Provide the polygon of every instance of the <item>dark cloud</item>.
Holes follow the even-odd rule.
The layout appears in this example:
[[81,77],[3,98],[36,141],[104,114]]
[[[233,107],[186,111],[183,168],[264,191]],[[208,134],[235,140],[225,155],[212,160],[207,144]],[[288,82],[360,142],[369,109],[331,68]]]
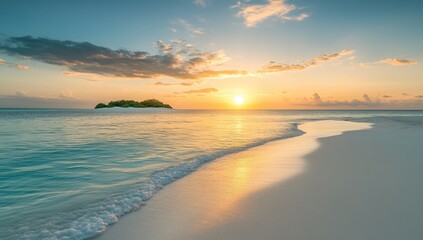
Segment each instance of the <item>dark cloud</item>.
[[381,97],[386,98],[392,98],[392,96],[390,95],[384,95]]
[[108,76],[134,78],[155,78],[165,76],[180,79],[194,79],[214,77],[230,74],[239,74],[240,71],[232,70],[212,71],[209,67],[222,64],[229,59],[223,51],[211,52],[201,51],[193,46],[182,41],[175,41],[168,45],[160,40],[157,44],[160,54],[152,55],[147,52],[143,51],[114,50],[106,47],[97,46],[88,42],[79,42],[55,40],[44,38],[36,38],[29,36],[23,37],[11,37],[4,40],[0,45],[0,51],[12,56],[22,56],[50,64],[66,67],[74,72],[85,73],[93,73]]

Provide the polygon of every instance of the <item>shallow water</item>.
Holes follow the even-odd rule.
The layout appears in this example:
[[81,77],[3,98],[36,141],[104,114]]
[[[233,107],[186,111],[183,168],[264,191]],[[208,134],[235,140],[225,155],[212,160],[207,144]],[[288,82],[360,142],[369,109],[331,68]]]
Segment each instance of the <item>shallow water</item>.
[[235,152],[276,139],[296,136],[302,133],[295,127],[298,123],[315,119],[360,119],[364,118],[391,119],[398,121],[407,121],[412,116],[423,116],[423,111],[245,111],[133,109],[70,110],[55,109],[0,109],[0,239],[86,239],[104,231],[120,217],[138,208],[162,187],[194,170],[206,162],[229,153]]

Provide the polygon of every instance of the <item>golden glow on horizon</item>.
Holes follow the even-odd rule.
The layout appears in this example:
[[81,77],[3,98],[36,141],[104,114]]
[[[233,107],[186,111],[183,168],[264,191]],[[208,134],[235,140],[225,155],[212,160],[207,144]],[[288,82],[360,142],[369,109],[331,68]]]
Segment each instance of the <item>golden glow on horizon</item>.
[[235,96],[234,99],[234,103],[237,105],[242,105],[244,102],[244,97],[242,96]]

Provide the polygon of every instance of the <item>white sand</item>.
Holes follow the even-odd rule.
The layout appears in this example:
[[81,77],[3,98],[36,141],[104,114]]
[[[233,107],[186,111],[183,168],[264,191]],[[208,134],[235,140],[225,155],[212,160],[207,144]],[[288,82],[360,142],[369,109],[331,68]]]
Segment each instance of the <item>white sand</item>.
[[[298,137],[273,142],[236,154],[229,155],[208,164],[192,174],[166,187],[154,197],[140,210],[126,216],[102,235],[100,239],[263,239],[333,240],[423,239],[423,130],[417,127],[405,127],[401,124],[392,122],[376,124],[374,128],[367,130],[370,124],[336,121],[321,121],[303,124],[299,127],[307,133]],[[361,129],[338,136],[341,132]]]

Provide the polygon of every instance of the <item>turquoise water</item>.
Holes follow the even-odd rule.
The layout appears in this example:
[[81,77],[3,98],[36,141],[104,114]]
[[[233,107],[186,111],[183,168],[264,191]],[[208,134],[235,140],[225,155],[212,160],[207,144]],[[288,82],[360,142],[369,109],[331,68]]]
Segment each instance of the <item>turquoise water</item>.
[[133,109],[70,110],[52,109],[0,109],[0,239],[85,239],[103,232],[123,215],[140,207],[155,193],[165,185],[193,171],[206,162],[229,153],[235,152],[273,140],[301,135],[296,126],[300,122],[318,119],[378,119],[397,117],[423,116],[422,111],[245,111]]

